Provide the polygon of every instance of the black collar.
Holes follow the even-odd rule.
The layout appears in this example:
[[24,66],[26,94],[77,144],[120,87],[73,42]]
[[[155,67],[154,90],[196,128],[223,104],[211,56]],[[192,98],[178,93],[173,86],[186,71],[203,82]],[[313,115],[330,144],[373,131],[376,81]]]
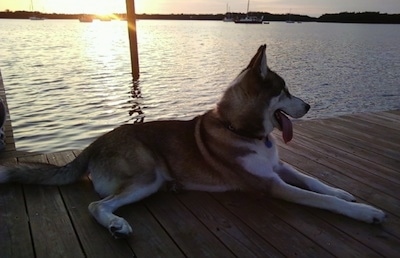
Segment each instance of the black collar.
[[235,134],[241,137],[246,138],[253,140],[262,140],[267,148],[271,148],[273,145],[271,141],[270,140],[268,135],[260,137],[259,135],[254,135],[244,131],[235,129],[230,122],[223,122],[221,121],[225,128]]
[[265,137],[268,142],[268,134],[267,136],[263,136],[252,134],[243,130],[240,130],[233,127],[231,123],[227,122],[222,122],[225,128],[237,135],[242,137],[251,139],[256,140],[263,140]]

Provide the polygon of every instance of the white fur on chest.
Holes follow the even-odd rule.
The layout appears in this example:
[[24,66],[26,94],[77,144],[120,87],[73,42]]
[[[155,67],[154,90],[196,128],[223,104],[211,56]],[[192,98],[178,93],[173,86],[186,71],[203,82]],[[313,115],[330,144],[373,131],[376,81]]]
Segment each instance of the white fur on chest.
[[259,141],[256,143],[246,146],[253,152],[249,154],[236,159],[242,167],[250,173],[257,176],[264,178],[268,178],[275,177],[276,173],[274,172],[273,168],[279,165],[279,157],[276,143],[274,138],[270,134],[269,140],[273,146],[267,147],[263,141]]

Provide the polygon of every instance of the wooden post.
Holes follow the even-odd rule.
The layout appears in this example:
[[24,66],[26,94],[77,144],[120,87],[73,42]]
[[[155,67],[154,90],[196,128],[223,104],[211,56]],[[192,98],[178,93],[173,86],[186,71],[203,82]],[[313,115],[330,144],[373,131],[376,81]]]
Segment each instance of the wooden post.
[[137,43],[136,24],[136,20],[135,5],[134,0],[126,0],[127,16],[128,29],[130,46],[131,61],[131,65],[133,80],[136,80],[135,81],[139,79],[139,65],[138,48]]

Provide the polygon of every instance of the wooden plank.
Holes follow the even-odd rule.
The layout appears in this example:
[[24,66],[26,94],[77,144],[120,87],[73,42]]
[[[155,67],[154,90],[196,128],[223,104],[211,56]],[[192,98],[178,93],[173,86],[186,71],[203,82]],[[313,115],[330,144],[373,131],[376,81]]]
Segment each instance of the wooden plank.
[[183,203],[211,232],[219,238],[221,242],[234,253],[237,257],[279,257],[283,255],[274,247],[231,213],[213,198],[209,194],[198,192],[187,192],[176,195]]
[[316,140],[324,141],[327,136],[328,139],[332,139],[332,142],[337,141],[340,146],[343,142],[345,142],[350,145],[355,146],[368,152],[380,156],[384,156],[390,159],[395,161],[399,160],[399,153],[398,149],[393,146],[388,146],[383,142],[378,139],[367,139],[364,136],[360,137],[349,131],[353,131],[346,128],[330,128],[325,125],[321,123],[315,122],[309,122],[313,124],[310,124],[301,122],[295,124],[295,134],[299,133],[303,135],[311,134],[315,134]]
[[[133,229],[133,236],[127,239],[136,256],[145,258],[150,257],[185,257],[185,256],[170,236],[144,205],[144,202],[139,202],[120,208],[122,209],[117,210],[116,214],[126,219],[131,225]],[[153,197],[157,199],[157,195]]]
[[384,168],[371,161],[367,160],[369,157],[360,158],[347,152],[343,151],[339,148],[334,148],[328,145],[316,142],[311,139],[302,139],[298,138],[292,141],[291,144],[283,147],[293,151],[297,151],[307,158],[311,158],[329,167],[333,168],[350,177],[354,178],[386,193],[391,193],[395,192],[394,189],[398,189],[400,185],[400,175],[398,172],[388,168]]
[[270,198],[264,198],[258,201],[260,209],[267,209],[296,229],[304,234],[313,241],[335,256],[338,257],[374,257],[379,256],[377,252],[355,240],[352,236],[350,236],[318,217],[314,216],[301,206],[279,200],[275,200]]
[[[84,257],[79,241],[76,236],[74,229],[64,205],[61,195],[60,195],[58,187],[52,186],[23,185],[27,204],[27,209],[30,221],[35,252],[36,256],[41,257]],[[37,156],[31,156],[20,158],[18,162],[42,162],[47,163],[46,155],[39,155]]]
[[398,110],[390,110],[385,112],[381,112],[384,113],[381,115],[393,117],[394,121],[400,121],[400,109]]
[[[359,125],[337,118],[331,119],[325,119],[314,121],[310,121],[314,127],[311,126],[311,124],[306,123],[306,127],[313,129],[314,128],[322,131],[335,133],[340,132],[342,137],[348,138],[353,143],[358,143],[356,142],[364,143],[365,147],[373,151],[376,149],[371,149],[372,146],[378,150],[378,153],[388,148],[394,150],[392,149],[397,149],[400,145],[400,141],[394,141],[391,135],[384,131],[380,130],[376,127],[370,125],[368,128],[364,128],[363,125]],[[299,123],[304,125],[304,122]]]
[[[64,201],[67,210],[84,251],[84,254],[89,257],[132,257],[134,254],[128,245],[125,240],[117,240],[113,239],[107,229],[99,225],[92,217],[88,210],[89,203],[98,199],[99,199],[92,186],[90,181],[87,177],[72,184],[64,186],[60,186],[61,195]],[[47,155],[50,164],[61,166],[67,164],[75,158],[74,152],[69,151],[47,154]]]
[[394,141],[399,142],[400,140],[400,132],[394,128],[389,127],[381,124],[382,123],[373,123],[372,124],[371,119],[367,119],[368,121],[365,119],[360,118],[356,116],[348,117],[350,116],[345,116],[341,117],[336,118],[341,122],[348,123],[353,126],[356,130],[365,130],[362,132],[366,132],[373,135],[377,137],[381,137],[382,133],[388,134],[392,137],[389,137]]
[[[126,219],[131,225],[134,231],[133,236],[129,237],[126,241],[113,239],[108,231],[97,223],[91,216],[87,210],[88,203],[100,198],[95,192],[91,184],[88,180],[84,180],[73,185],[63,187],[62,192],[68,207],[72,207],[70,213],[76,227],[86,254],[90,257],[118,257],[117,254],[121,257],[133,256],[132,250],[136,257],[183,257],[182,253],[173,241],[142,203],[138,203],[126,206],[116,211],[116,214]],[[74,151],[74,155],[79,155],[80,151]],[[71,160],[65,160],[60,163],[66,163]],[[126,244],[131,246],[129,251]],[[132,255],[128,255],[130,251]]]
[[15,151],[16,150],[12,127],[11,124],[10,114],[9,110],[6,96],[5,92],[5,88],[2,77],[1,70],[0,71],[0,96],[4,105],[6,108],[6,113],[7,117],[3,128],[5,135],[5,141],[6,145],[4,149],[0,152],[0,159],[4,159],[9,158],[14,156],[12,155]]
[[[388,212],[390,217],[381,225],[368,225],[333,213],[270,199],[254,199],[241,193],[229,193],[213,194],[193,192],[176,195],[169,193],[160,193],[143,201],[120,209],[116,213],[127,219],[133,226],[134,236],[126,240],[114,240],[105,229],[95,222],[87,211],[87,204],[98,198],[87,179],[68,186],[57,187],[2,185],[0,191],[0,257],[48,257],[52,256],[125,257],[159,257],[206,256],[216,257],[235,256],[261,256],[264,251],[289,256],[304,256],[373,257],[377,256],[396,257],[400,256],[400,200],[398,193],[399,177],[399,142],[393,140],[392,135],[399,135],[399,125],[400,111],[392,111],[371,115],[359,115],[323,120],[295,123],[295,130],[299,135],[288,145],[281,144],[281,158],[300,170],[332,185],[351,192],[363,202],[370,203]],[[26,160],[50,162],[59,165],[64,164],[74,158],[71,151],[25,158]],[[23,192],[24,188],[27,199],[27,212],[23,201]],[[33,241],[29,239],[29,220],[30,218]],[[59,218],[61,222],[54,223],[54,218]],[[59,227],[59,233],[55,234],[55,227]],[[49,238],[56,235],[54,242]],[[21,240],[25,246],[18,246]],[[19,220],[15,220],[15,213]]]
[[173,194],[165,192],[162,192],[145,200],[145,203],[151,212],[174,240],[186,257],[232,257],[235,255],[221,243],[194,215],[177,200]]
[[[369,203],[390,212],[389,217],[383,225],[377,226],[360,222],[329,212],[311,208],[303,207],[305,209],[324,220],[368,247],[387,257],[397,257],[400,253],[399,247],[400,231],[399,212],[398,208],[399,204],[399,200],[376,191],[344,175],[338,174],[340,173],[307,158],[311,155],[303,150],[291,151],[284,149],[281,153],[282,159],[295,166],[300,170],[332,185],[348,191],[357,196],[362,198],[361,202]],[[302,152],[302,155],[297,154]]]
[[400,140],[395,141],[393,138],[388,139],[387,137],[383,137],[382,132],[374,131],[373,127],[364,127],[351,122],[346,121],[340,118],[334,118],[332,119],[322,119],[316,123],[324,126],[323,130],[327,130],[328,128],[333,131],[337,131],[339,130],[347,135],[351,136],[354,140],[359,141],[364,141],[374,146],[383,146],[383,150],[387,148],[392,149],[398,149],[400,146]]
[[[339,186],[346,186],[348,191],[360,191],[356,195],[363,199],[367,200],[395,214],[400,214],[400,203],[398,202],[397,187],[390,187],[391,191],[387,190],[387,194],[376,189],[383,187],[380,185],[376,184],[371,180],[369,174],[363,174],[356,168],[339,161],[331,159],[322,153],[317,153],[304,147],[298,146],[294,147],[293,145],[284,149],[288,151],[281,151],[281,158],[285,161],[294,166],[307,173],[320,178],[325,181],[328,181],[332,184]],[[388,180],[380,182],[388,183]]]
[[[344,151],[334,143],[331,143],[326,140],[321,140],[319,144],[314,139],[306,137],[299,137],[288,146],[283,146],[293,151],[297,150],[307,158],[310,153],[317,159],[320,160],[323,156],[326,160],[326,162],[332,162],[332,167],[336,168],[338,166],[334,166],[335,162],[340,162],[338,165],[344,170],[352,171],[351,176],[359,175],[361,177],[365,178],[365,172],[369,173],[368,180],[373,182],[376,188],[388,193],[393,193],[393,189],[397,189],[400,185],[400,176],[397,170],[394,170],[390,168],[383,167],[378,164],[382,163],[377,155],[373,155],[374,159],[375,160],[371,161],[371,154],[365,151],[362,151],[362,155],[354,151],[352,154],[350,150]],[[395,161],[383,158],[388,164],[395,163]],[[327,144],[320,144],[326,141]]]
[[[340,137],[336,137],[332,134],[328,135],[323,133],[320,130],[308,129],[306,133],[304,130],[297,130],[296,134],[300,136],[295,137],[295,141],[307,144],[313,148],[320,146],[325,146],[331,150],[327,153],[332,156],[351,158],[352,164],[362,167],[367,167],[371,169],[375,169],[379,176],[383,176],[383,173],[388,174],[388,178],[398,174],[397,171],[400,166],[400,160],[384,155],[377,153],[372,156],[370,150],[357,146],[360,144],[353,144],[355,143],[346,141]],[[391,150],[394,155],[398,150]],[[395,155],[400,157],[400,152]]]
[[[314,142],[315,146],[327,145],[346,152],[355,158],[360,157],[364,159],[367,159],[373,163],[377,163],[378,167],[388,168],[396,171],[400,165],[400,152],[395,148],[376,143],[372,143],[369,141],[365,141],[358,136],[358,138],[350,137],[345,131],[335,130],[328,130],[318,125],[314,124],[311,126],[295,125],[295,134],[302,136],[300,137],[295,137],[295,140],[299,139],[302,137]],[[374,156],[370,154],[374,152]]]
[[[0,257],[8,258],[9,257],[33,257],[34,255],[33,244],[30,236],[29,219],[25,207],[25,202],[21,185],[15,184],[3,184],[0,188]],[[2,165],[15,164],[16,160],[14,159],[7,162],[2,162]]]
[[326,182],[330,185],[340,188],[349,192],[360,199],[360,202],[369,203],[389,213],[389,223],[391,226],[385,229],[390,233],[400,238],[399,210],[399,203],[398,199],[388,196],[368,187],[363,184],[336,171],[330,168],[322,166],[311,159],[306,160],[297,153],[289,151],[282,151],[281,154],[282,159],[304,173],[315,177],[322,181]]
[[353,115],[356,117],[366,122],[364,123],[369,123],[379,125],[390,128],[397,131],[398,129],[396,126],[396,121],[386,116],[380,115],[385,112],[382,112],[378,113],[365,113]]
[[259,205],[244,195],[239,193],[216,193],[212,195],[231,212],[233,213],[256,232],[286,256],[291,257],[330,257],[333,255],[316,244],[307,237],[289,225],[278,217],[271,213],[269,209],[261,209]]
[[85,254],[89,257],[131,257],[135,255],[124,239],[117,240],[113,238],[106,228],[103,227],[96,222],[89,212],[87,207],[89,203],[99,198],[93,191],[91,184],[88,180],[82,180],[72,185],[63,186],[61,190],[63,197],[82,246]]
[[[312,214],[328,222],[332,225],[366,246],[367,247],[373,249],[383,257],[400,257],[400,248],[399,250],[400,242],[399,237],[392,234],[394,230],[391,226],[397,224],[396,234],[398,231],[398,221],[394,221],[391,217],[382,225],[372,225],[361,222],[326,211],[305,207],[303,208]],[[361,257],[368,257],[366,256],[358,256]]]

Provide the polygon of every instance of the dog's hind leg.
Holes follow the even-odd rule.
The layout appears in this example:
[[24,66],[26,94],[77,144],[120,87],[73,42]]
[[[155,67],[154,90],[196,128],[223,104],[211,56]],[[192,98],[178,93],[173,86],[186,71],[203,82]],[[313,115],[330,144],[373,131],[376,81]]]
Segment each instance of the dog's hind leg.
[[356,201],[355,197],[351,194],[341,189],[329,186],[316,179],[301,173],[289,165],[282,162],[277,168],[274,168],[274,171],[277,172],[281,179],[287,183],[296,186],[318,193],[333,196],[348,201]]
[[112,235],[116,238],[126,237],[132,233],[132,229],[128,222],[124,219],[112,213],[115,211],[115,210],[124,205],[138,201],[158,191],[163,184],[164,180],[163,175],[157,174],[156,178],[151,182],[146,184],[133,182],[123,189],[116,194],[110,195],[103,199],[99,201],[93,202],[88,206],[89,210],[95,219],[102,225],[107,228]]

